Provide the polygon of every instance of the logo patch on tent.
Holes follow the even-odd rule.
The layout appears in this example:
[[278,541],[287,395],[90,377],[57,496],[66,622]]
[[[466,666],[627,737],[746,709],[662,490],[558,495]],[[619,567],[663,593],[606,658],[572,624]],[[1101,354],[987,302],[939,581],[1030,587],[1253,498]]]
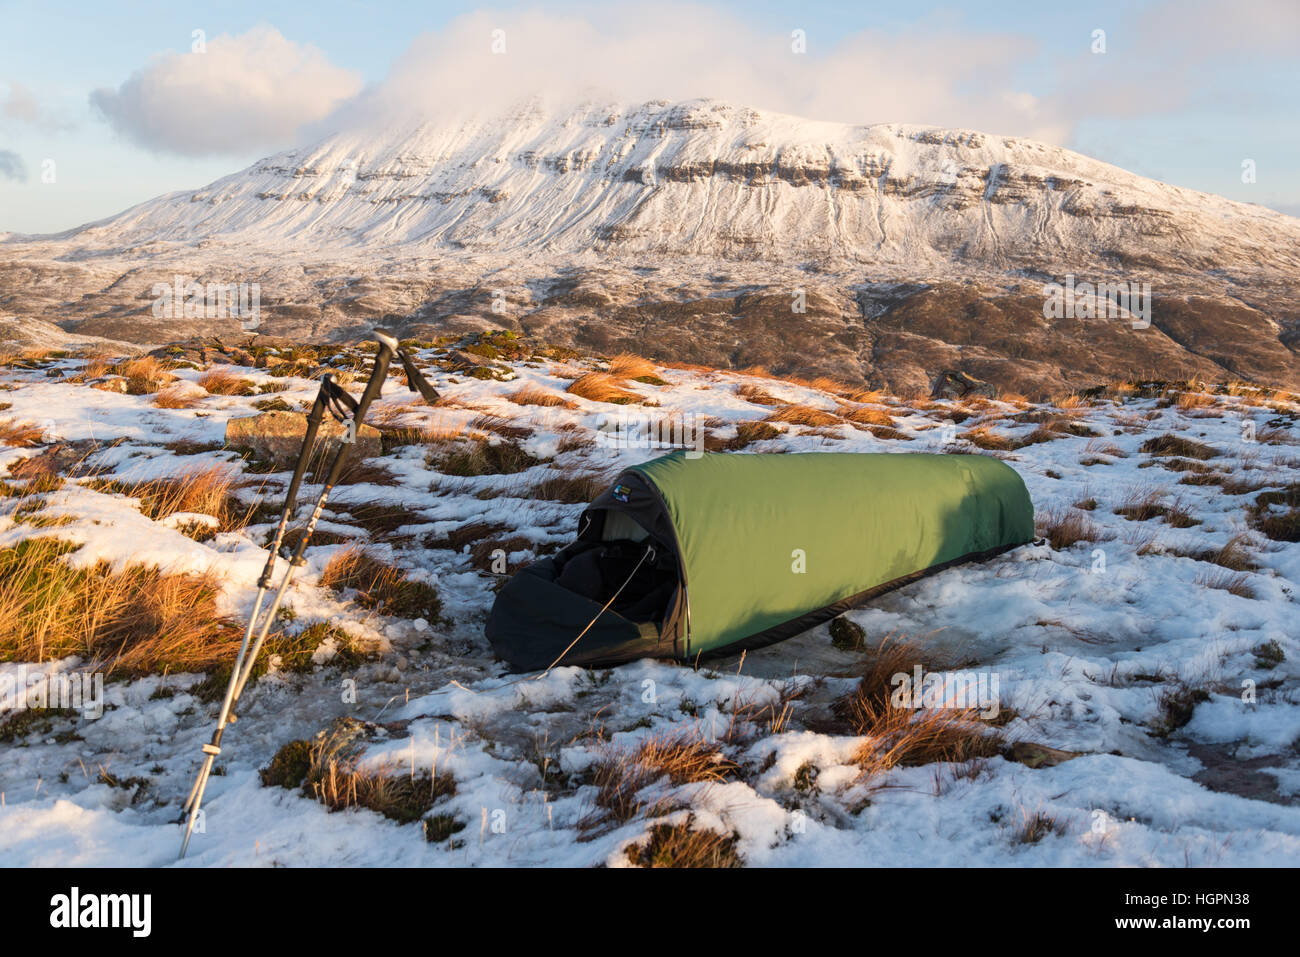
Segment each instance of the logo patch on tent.
[[626,503],[630,502],[630,495],[632,490],[630,486],[620,484],[615,486],[612,490],[613,497],[619,502]]

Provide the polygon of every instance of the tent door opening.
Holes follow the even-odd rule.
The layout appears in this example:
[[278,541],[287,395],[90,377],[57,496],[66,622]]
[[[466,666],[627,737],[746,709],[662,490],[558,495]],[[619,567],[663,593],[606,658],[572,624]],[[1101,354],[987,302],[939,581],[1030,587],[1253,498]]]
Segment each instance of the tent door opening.
[[618,593],[609,609],[625,619],[638,624],[652,624],[659,630],[673,603],[680,584],[680,572],[675,554],[670,546],[658,540],[626,513],[612,509],[590,509],[584,516],[583,526],[576,540],[555,556],[555,584],[602,606]]

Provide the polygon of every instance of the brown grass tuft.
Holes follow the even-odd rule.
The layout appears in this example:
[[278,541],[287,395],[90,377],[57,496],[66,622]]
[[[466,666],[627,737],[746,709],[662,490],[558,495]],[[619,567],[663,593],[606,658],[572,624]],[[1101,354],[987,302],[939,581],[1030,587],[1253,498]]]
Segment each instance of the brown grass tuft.
[[760,387],[750,383],[744,383],[736,388],[735,393],[737,397],[753,404],[768,406],[777,406],[786,404],[784,400],[775,397]]
[[112,675],[138,676],[168,669],[179,672],[204,671],[232,660],[241,637],[240,626],[218,614],[219,582],[207,575],[169,573],[156,567],[133,563],[117,569],[101,562],[87,568],[73,568],[64,558],[80,546],[48,538],[32,538],[0,551],[0,660],[42,662],[75,655],[86,660],[92,670],[103,670]]
[[44,429],[40,426],[30,422],[23,422],[13,419],[2,419],[0,423],[0,445],[15,447],[30,447],[40,444],[44,436]]
[[593,401],[622,405],[641,402],[642,396],[623,387],[620,379],[607,373],[597,372],[588,372],[571,383],[566,391],[571,394]]
[[394,760],[363,762],[363,728],[352,719],[341,719],[312,741],[295,741],[283,746],[260,776],[264,785],[301,789],[304,794],[318,800],[332,811],[360,808],[371,810],[400,823],[408,823],[421,819],[440,799],[456,794],[456,781],[450,772],[409,768]]
[[256,393],[256,388],[251,381],[236,374],[230,366],[219,366],[205,372],[196,380],[198,385],[205,389],[209,394],[218,395],[248,396]]
[[740,450],[755,442],[772,440],[780,437],[784,432],[767,422],[748,421],[737,423],[736,428],[737,435],[726,443],[726,449],[733,451]]
[[123,376],[127,381],[127,393],[134,395],[152,394],[159,391],[162,387],[175,380],[175,376],[169,372],[170,365],[152,356],[144,356],[126,360],[109,367],[108,371],[113,374]]
[[561,394],[532,385],[527,385],[505,396],[507,400],[518,405],[550,407],[562,407],[568,409],[576,408],[576,404],[564,398]]
[[201,400],[191,392],[173,385],[158,392],[155,396],[152,404],[157,408],[168,409],[186,409],[195,407],[201,404]]
[[357,546],[347,546],[333,555],[320,575],[320,585],[336,591],[355,590],[358,604],[386,614],[437,621],[441,610],[441,601],[436,589],[430,584],[408,578],[404,571],[384,561],[365,549]]
[[1139,450],[1157,457],[1170,456],[1203,460],[1216,457],[1222,454],[1220,450],[1196,441],[1171,434],[1170,432],[1148,440],[1141,445]]
[[964,439],[982,449],[992,451],[1010,451],[1013,447],[1013,441],[1006,436],[995,432],[988,426],[980,426],[962,433],[958,437]]
[[928,669],[918,645],[909,640],[886,638],[865,661],[861,678],[851,693],[835,704],[835,711],[849,723],[855,733],[869,737],[854,757],[864,776],[880,774],[896,766],[909,766],[944,761],[963,761],[995,755],[1001,746],[1000,736],[979,719],[978,711],[965,708],[931,708],[917,709],[897,706],[893,699],[896,674],[910,675],[917,664]]
[[152,520],[160,520],[177,513],[198,513],[218,518],[220,531],[238,530],[248,523],[257,506],[244,506],[233,494],[239,472],[227,465],[213,465],[188,469],[174,476],[144,480],[129,484],[110,482],[103,485],[101,490],[116,492],[141,500],[140,511]]
[[846,406],[838,408],[839,415],[848,421],[859,424],[890,427],[894,426],[894,419],[886,412],[880,409],[866,406]]
[[1065,833],[1064,825],[1042,811],[1026,816],[1023,823],[1016,832],[1014,839],[1017,844],[1035,844],[1051,834],[1061,835]]
[[583,504],[591,502],[610,485],[612,475],[608,473],[584,472],[569,475],[551,474],[527,487],[522,493],[521,497],[572,504]]
[[697,732],[688,731],[671,734],[657,734],[644,739],[635,748],[610,748],[594,768],[592,783],[598,788],[593,802],[605,813],[596,818],[587,820],[584,826],[590,828],[611,819],[620,823],[630,820],[649,806],[640,794],[646,787],[666,777],[673,786],[696,782],[723,782],[738,772],[738,765],[726,757],[721,742],[704,740]]
[[618,378],[638,379],[643,377],[658,378],[659,367],[651,361],[639,356],[625,352],[614,356],[608,363],[608,370],[609,374]]
[[842,420],[836,415],[810,406],[799,404],[788,404],[782,406],[768,416],[764,421],[816,427],[840,424]]
[[1036,534],[1048,540],[1054,550],[1064,550],[1081,541],[1096,542],[1103,540],[1106,536],[1102,529],[1082,512],[1076,509],[1060,510],[1050,509],[1036,515]]
[[1198,576],[1195,583],[1199,586],[1225,591],[1236,596],[1251,599],[1256,598],[1256,593],[1250,582],[1249,574],[1226,569],[1216,572],[1206,572]]
[[710,830],[694,829],[694,815],[689,815],[684,823],[654,825],[644,843],[629,846],[625,853],[627,860],[635,866],[649,868],[738,868],[744,865],[736,849],[737,834],[723,835]]

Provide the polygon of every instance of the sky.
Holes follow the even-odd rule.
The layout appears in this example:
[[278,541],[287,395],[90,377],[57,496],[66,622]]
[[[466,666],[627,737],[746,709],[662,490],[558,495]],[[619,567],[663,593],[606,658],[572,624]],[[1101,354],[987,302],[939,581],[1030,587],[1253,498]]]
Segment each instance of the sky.
[[1161,0],[1060,5],[1037,2],[932,3],[816,2],[501,4],[315,2],[117,3],[0,0],[0,232],[49,233],[101,219],[164,192],[199,187],[276,151],[313,141],[342,126],[497,109],[534,92],[562,98],[597,93],[624,100],[710,96],[824,120],[929,124],[1045,140],[1156,179],[1300,215],[1300,0]]

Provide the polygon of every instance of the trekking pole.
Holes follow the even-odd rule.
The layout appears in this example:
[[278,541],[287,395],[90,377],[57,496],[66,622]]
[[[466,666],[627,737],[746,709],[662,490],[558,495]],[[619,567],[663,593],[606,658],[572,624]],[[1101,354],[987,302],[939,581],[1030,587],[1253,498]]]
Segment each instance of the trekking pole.
[[[220,741],[226,725],[234,721],[230,713],[236,679],[242,668],[266,593],[270,585],[276,560],[288,525],[292,518],[299,489],[313,450],[315,440],[328,403],[327,394],[333,384],[331,375],[326,374],[307,418],[307,425],[302,446],[293,472],[277,527],[270,545],[268,559],[258,581],[258,590],[246,630],[243,637],[219,715],[218,722],[210,747],[219,750]],[[207,772],[200,772],[183,807],[183,813],[188,813],[199,788],[200,781],[206,779]],[[205,745],[204,754],[209,754],[209,747]]]
[[[392,357],[398,350],[397,342],[386,334],[374,332],[379,347],[369,379],[360,400],[354,400],[326,375],[308,418],[307,430],[269,557],[258,583],[259,591],[227,688],[212,741],[203,746],[204,760],[183,810],[188,816],[180,856],[184,858],[199,812],[204,792],[216,758],[221,752],[220,744],[225,728],[237,720],[233,710],[249,678],[290,583],[295,568],[305,563],[303,556],[330,493],[341,474],[347,454],[367,410],[382,389]],[[259,619],[262,603],[271,583],[278,550],[294,510],[295,499],[310,457],[311,445],[327,408],[348,427],[348,434],[336,452],[328,470],[323,487],[270,605]],[[249,644],[255,631],[258,637]]]

